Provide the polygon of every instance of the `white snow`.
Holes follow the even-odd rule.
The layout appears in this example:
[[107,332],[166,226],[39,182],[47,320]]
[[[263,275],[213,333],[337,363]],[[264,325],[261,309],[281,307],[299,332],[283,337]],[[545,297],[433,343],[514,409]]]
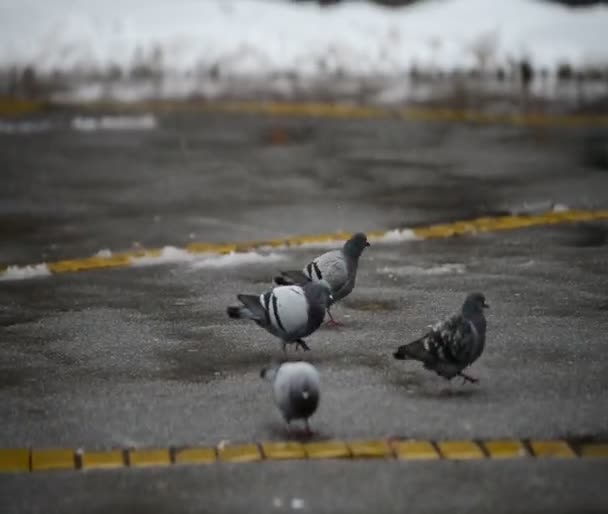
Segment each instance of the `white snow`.
[[0,281],[20,280],[40,277],[49,276],[51,273],[46,264],[42,263],[42,264],[22,266],[9,266],[7,269],[0,273]]
[[94,257],[108,259],[112,257],[112,251],[109,249],[105,248],[100,250],[94,254]]
[[253,251],[249,252],[233,252],[225,255],[202,257],[198,257],[192,262],[191,267],[195,269],[206,268],[233,267],[237,266],[264,263],[271,263],[283,260],[287,257],[277,253],[263,254]]
[[47,121],[4,121],[0,120],[0,134],[30,134],[50,131],[54,127],[51,123]]
[[166,246],[161,249],[160,255],[149,255],[140,257],[132,258],[131,262],[133,266],[146,266],[173,263],[188,263],[192,269],[210,268],[233,267],[249,264],[277,262],[286,258],[284,255],[275,253],[263,254],[255,251],[245,252],[234,252],[222,255],[202,254],[197,254],[189,252],[187,250],[171,246]]
[[464,265],[459,263],[447,263],[441,265],[426,267],[411,265],[397,266],[399,267],[386,266],[377,270],[378,273],[385,274],[391,276],[425,275],[463,274],[466,269]]
[[171,246],[164,246],[161,250],[159,255],[147,255],[140,257],[135,257],[131,259],[131,264],[134,266],[144,266],[166,264],[192,261],[195,257],[195,255],[183,249]]
[[370,237],[370,241],[375,242],[396,243],[400,242],[409,241],[414,241],[420,239],[419,237],[415,235],[414,231],[410,229],[405,228],[403,229],[396,229],[388,231],[381,237]]
[[[605,35],[608,24],[608,6],[603,5],[574,9],[539,0],[428,0],[405,7],[393,9],[358,1],[344,2],[335,7],[321,8],[315,3],[294,3],[283,0],[107,0],[101,2],[87,0],[20,0],[0,3],[0,69],[34,67],[37,73],[44,75],[56,72],[93,76],[100,74],[116,78],[127,75],[152,77],[152,81],[143,85],[118,87],[125,100],[151,96],[183,95],[195,89],[206,96],[219,95],[221,81],[232,76],[267,78],[261,85],[289,90],[293,85],[284,78],[295,73],[299,78],[343,76],[361,77],[404,74],[414,66],[427,70],[449,70],[500,66],[508,67],[522,57],[529,58],[533,64],[551,69],[564,62],[579,66],[608,64],[608,48]],[[107,93],[104,84],[93,84],[79,91],[83,99],[101,98]]]
[[151,130],[157,128],[157,119],[151,114],[145,114],[143,115],[131,116],[127,115],[113,116],[92,117],[78,116],[73,119],[71,125],[74,130],[88,132],[103,130]]

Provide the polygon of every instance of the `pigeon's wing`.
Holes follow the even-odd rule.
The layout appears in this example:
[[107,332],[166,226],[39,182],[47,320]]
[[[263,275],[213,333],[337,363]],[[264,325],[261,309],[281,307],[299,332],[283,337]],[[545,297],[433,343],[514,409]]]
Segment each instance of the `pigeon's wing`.
[[[251,312],[251,319],[256,321],[262,323],[267,319],[268,315],[267,310],[264,304],[264,295],[259,296],[255,295],[242,294],[238,294],[237,297],[242,304]],[[267,295],[271,293],[266,293]]]
[[281,271],[279,276],[274,277],[274,283],[278,285],[300,285],[305,283],[310,282],[310,278],[300,270],[288,270],[286,271]]
[[341,250],[334,250],[323,254],[312,261],[303,269],[303,273],[312,281],[326,280],[329,284],[333,292],[338,291],[348,279],[348,271],[345,259]]
[[308,303],[303,289],[299,286],[293,286],[280,286],[273,289],[266,301],[267,303],[266,307],[269,317],[269,321],[276,330],[286,335],[296,335],[306,329],[308,318]]
[[474,324],[462,316],[462,314],[458,314],[435,326],[430,333],[429,345],[433,352],[437,357],[439,361],[465,366],[469,364],[475,351],[479,337]]
[[397,352],[401,358],[405,358],[417,360],[423,362],[428,366],[433,366],[440,362],[451,363],[457,364],[464,359],[470,345],[471,331],[467,329],[468,323],[463,319],[461,315],[455,315],[442,322],[435,325],[432,329],[419,339],[400,347]]

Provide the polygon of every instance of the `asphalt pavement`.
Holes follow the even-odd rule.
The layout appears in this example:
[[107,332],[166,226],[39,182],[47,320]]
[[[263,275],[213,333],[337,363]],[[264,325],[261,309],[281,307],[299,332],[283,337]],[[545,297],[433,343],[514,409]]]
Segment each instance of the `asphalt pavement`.
[[[76,132],[66,112],[50,117],[51,129],[32,134],[0,134],[0,163],[6,183],[0,192],[0,263],[27,264],[137,247],[182,246],[193,241],[238,241],[303,234],[396,228],[503,213],[559,207],[604,208],[608,205],[608,170],[588,162],[588,141],[604,137],[600,129],[471,125],[380,120],[293,119],[217,114],[166,114],[157,116],[158,127],[148,131]],[[608,441],[608,357],[605,350],[608,327],[608,222],[589,222],[437,240],[376,244],[363,253],[355,291],[333,310],[346,325],[338,330],[324,327],[307,339],[312,351],[303,356],[318,366],[322,379],[321,406],[312,420],[313,440],[399,437],[428,439],[555,438]],[[279,343],[254,324],[227,319],[225,308],[239,292],[262,292],[278,269],[300,267],[322,250],[306,248],[281,251],[250,265],[219,265],[201,258],[178,263],[76,273],[0,282],[0,447],[62,447],[98,449],[280,440],[289,437],[258,370],[281,355]],[[319,512],[394,512],[412,508],[419,512],[598,512],[608,510],[608,461],[529,461],[512,462],[271,462],[173,469],[40,473],[0,477],[3,512],[214,512],[303,510]],[[391,351],[459,308],[467,292],[484,291],[490,305],[486,351],[470,370],[480,384],[449,383],[411,362],[394,361]]]

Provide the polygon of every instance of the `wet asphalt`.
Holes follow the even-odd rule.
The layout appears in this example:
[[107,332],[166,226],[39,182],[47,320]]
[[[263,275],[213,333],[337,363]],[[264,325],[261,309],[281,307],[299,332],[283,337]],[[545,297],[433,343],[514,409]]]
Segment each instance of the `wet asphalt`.
[[[309,233],[385,229],[523,210],[545,210],[555,203],[577,208],[607,208],[608,170],[594,152],[606,145],[606,132],[584,128],[532,128],[375,120],[316,120],[209,114],[159,114],[156,130],[77,133],[65,113],[50,117],[51,129],[32,134],[0,134],[0,162],[5,184],[0,191],[0,263],[23,264],[90,255],[98,251],[187,244],[192,241],[239,241]],[[312,351],[304,355],[320,370],[323,388],[320,408],[312,420],[314,439],[408,437],[430,439],[541,438],[608,439],[608,223],[592,222],[448,239],[373,245],[362,257],[356,290],[333,311],[346,325],[340,329],[322,328],[307,339]],[[0,282],[0,447],[57,446],[96,448],[161,446],[286,439],[287,435],[258,369],[281,356],[278,343],[259,327],[226,318],[225,309],[238,292],[262,292],[278,269],[300,267],[322,250],[311,248],[279,252],[277,260],[239,266],[212,267],[197,261]],[[182,469],[0,476],[4,512],[216,512],[294,510],[291,499],[308,512],[402,511],[408,507],[423,512],[599,512],[608,509],[606,461],[374,463],[269,463]],[[486,351],[469,372],[481,380],[477,385],[450,384],[413,363],[392,360],[392,351],[459,307],[467,291],[483,290],[490,304]]]

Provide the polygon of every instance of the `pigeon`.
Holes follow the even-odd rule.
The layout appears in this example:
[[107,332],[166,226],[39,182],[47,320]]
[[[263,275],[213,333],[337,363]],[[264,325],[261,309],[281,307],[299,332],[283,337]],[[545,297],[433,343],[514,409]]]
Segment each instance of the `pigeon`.
[[303,419],[305,423],[307,436],[311,434],[309,419],[315,412],[319,403],[320,395],[320,381],[319,374],[315,367],[308,363],[300,361],[301,362],[285,362],[277,367],[263,368],[259,375],[272,383],[275,401],[285,420],[289,429],[290,421],[298,419]]
[[466,374],[462,371],[477,360],[483,351],[485,345],[486,325],[483,309],[489,307],[485,300],[485,296],[480,293],[471,293],[466,298],[460,313],[454,315],[448,319],[433,326],[429,332],[419,339],[408,344],[399,347],[393,355],[396,360],[416,360],[421,361],[426,369],[433,370],[439,375],[449,380],[457,376],[463,378],[463,383],[468,382],[475,383],[479,380]]
[[251,319],[272,334],[281,339],[284,352],[288,343],[296,343],[296,350],[300,347],[307,352],[311,348],[301,339],[315,332],[323,322],[326,310],[332,300],[329,284],[325,281],[312,282],[302,285],[278,286],[260,295],[240,294],[236,296],[242,304],[238,306],[228,306],[227,311],[228,316],[232,318]]
[[327,312],[332,324],[336,325],[340,324],[333,317],[329,309],[333,303],[346,297],[354,289],[359,258],[366,247],[370,246],[365,233],[355,233],[340,249],[327,252],[314,259],[304,267],[302,271],[282,271],[274,279],[275,284],[279,285],[300,284],[325,280],[329,283],[333,299],[328,307]]

